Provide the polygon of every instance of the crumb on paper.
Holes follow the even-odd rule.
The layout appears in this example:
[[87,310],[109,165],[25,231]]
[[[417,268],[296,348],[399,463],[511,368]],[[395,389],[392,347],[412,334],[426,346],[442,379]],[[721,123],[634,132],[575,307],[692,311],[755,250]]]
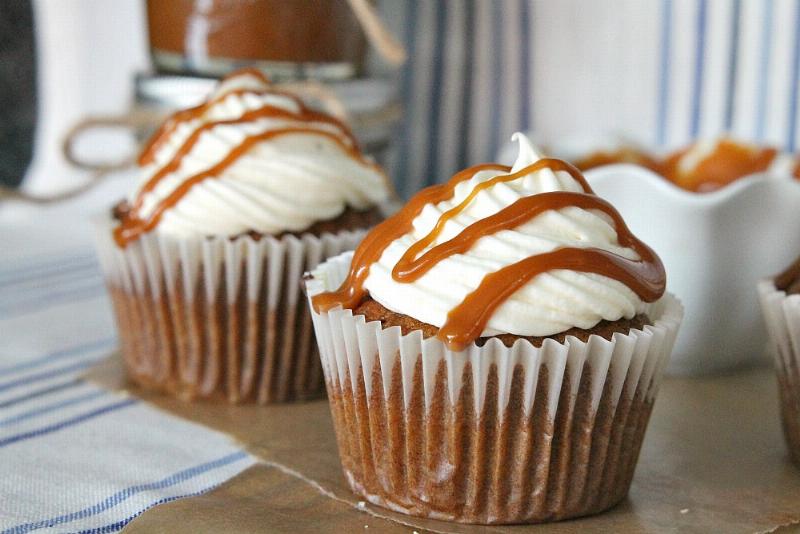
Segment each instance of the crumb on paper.
[[361,510],[365,510],[366,508],[366,502],[364,501],[358,501],[357,506],[358,509]]
[[682,514],[686,514],[691,510],[687,508],[683,508],[685,509],[681,509],[680,512]]

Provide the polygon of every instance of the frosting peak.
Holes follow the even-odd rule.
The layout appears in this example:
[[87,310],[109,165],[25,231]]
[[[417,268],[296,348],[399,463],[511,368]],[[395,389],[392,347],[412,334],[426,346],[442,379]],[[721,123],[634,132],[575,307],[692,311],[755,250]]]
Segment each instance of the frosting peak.
[[439,328],[439,335],[453,350],[459,350],[478,337],[507,333],[523,336],[549,336],[575,327],[589,329],[604,319],[612,321],[642,313],[665,292],[665,277],[662,264],[654,252],[632,235],[615,209],[595,195],[579,171],[564,161],[540,158],[526,136],[516,134],[521,150],[513,168],[490,164],[474,167],[457,174],[447,184],[431,187],[417,194],[400,212],[368,234],[354,255],[350,276],[338,291],[315,296],[314,305],[319,311],[339,304],[352,308],[367,294],[390,310],[410,316]]
[[176,113],[168,119],[147,144],[139,159],[142,176],[139,187],[129,199],[130,211],[115,231],[115,239],[122,246],[157,227],[159,232],[180,236],[232,236],[251,231],[268,234],[303,230],[317,221],[335,218],[348,207],[363,210],[385,201],[390,193],[386,176],[379,167],[361,153],[350,130],[334,117],[308,108],[297,96],[274,89],[259,71],[247,69],[225,77],[203,105]]
[[516,141],[519,145],[519,150],[518,155],[511,169],[512,174],[513,173],[517,172],[541,159],[541,157],[538,153],[528,137],[520,132],[515,132],[511,138],[512,142]]

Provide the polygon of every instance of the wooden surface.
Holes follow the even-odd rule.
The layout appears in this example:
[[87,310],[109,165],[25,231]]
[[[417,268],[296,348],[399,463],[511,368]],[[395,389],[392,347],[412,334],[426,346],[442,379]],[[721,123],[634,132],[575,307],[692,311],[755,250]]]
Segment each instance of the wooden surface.
[[[542,526],[513,526],[479,527],[412,518],[361,503],[348,491],[340,470],[328,407],[326,401],[269,407],[187,404],[165,397],[151,395],[131,387],[126,389],[171,413],[231,434],[263,462],[209,493],[153,508],[129,524],[125,532],[351,532],[355,531],[476,533],[483,532],[591,533],[596,532],[735,532],[794,531],[800,524],[800,471],[789,463],[779,425],[776,389],[772,372],[764,369],[718,378],[688,379],[665,379],[654,410],[629,498],[616,508],[598,516]],[[125,388],[118,360],[113,359],[91,373],[90,377],[108,387]]]

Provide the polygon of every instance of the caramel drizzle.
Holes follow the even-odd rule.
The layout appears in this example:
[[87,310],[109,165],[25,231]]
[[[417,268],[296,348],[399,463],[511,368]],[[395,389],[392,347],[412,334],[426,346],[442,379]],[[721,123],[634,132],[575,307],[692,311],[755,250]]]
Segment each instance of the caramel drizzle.
[[[165,210],[173,206],[196,184],[205,179],[216,176],[233,163],[255,144],[282,135],[297,133],[309,133],[329,137],[339,144],[354,159],[383,173],[377,165],[363,157],[359,150],[355,137],[346,125],[334,117],[308,108],[296,95],[272,89],[260,91],[244,88],[224,93],[198,106],[173,114],[148,141],[138,160],[140,165],[146,165],[155,161],[155,154],[181,124],[200,117],[213,106],[230,96],[248,93],[260,95],[271,94],[285,96],[299,107],[297,112],[266,104],[260,108],[249,111],[236,118],[214,121],[203,124],[190,134],[171,159],[146,182],[139,191],[129,214],[114,231],[115,241],[122,247],[157,225]],[[188,155],[204,133],[222,125],[230,125],[248,122],[262,118],[283,118],[300,122],[321,122],[335,126],[348,143],[330,132],[310,127],[287,127],[248,137],[219,163],[212,168],[188,178],[166,198],[159,203],[152,214],[146,220],[137,215],[144,202],[144,196],[155,189],[166,176],[179,169],[184,158]],[[243,69],[232,74],[224,80],[247,73],[260,78],[265,84],[270,82],[260,71],[253,69]]]
[[[260,108],[246,112],[238,118],[209,122],[202,125],[195,130],[178,149],[172,159],[154,174],[143,186],[139,191],[134,209],[140,209],[142,204],[144,195],[152,190],[169,174],[176,171],[180,166],[184,158],[188,155],[199,140],[202,134],[222,125],[231,125],[249,122],[263,118],[284,118],[303,122],[312,121],[331,123],[335,124],[336,120],[326,115],[309,110],[304,111],[301,115],[271,105],[267,105]],[[346,134],[349,142],[354,145],[356,141]]]
[[[640,260],[631,260],[610,252],[598,249],[565,247],[524,259],[485,276],[477,288],[450,312],[438,335],[451,350],[462,350],[480,336],[493,312],[515,292],[537,275],[554,270],[564,269],[602,275],[625,284],[646,302],[654,302],[664,293],[666,280],[663,265],[655,253],[631,233],[619,214],[610,204],[596,196],[584,178],[574,166],[560,160],[543,159],[515,173],[499,175],[476,186],[461,203],[442,214],[431,232],[410,247],[393,268],[392,277],[398,282],[409,283],[418,279],[441,261],[452,255],[467,252],[481,237],[518,226],[545,212],[571,206],[602,211],[612,219],[621,245],[631,248],[639,254]],[[317,311],[327,310],[337,305],[353,309],[366,295],[363,286],[371,267],[391,242],[409,231],[413,220],[428,202],[438,203],[451,197],[457,184],[488,168],[508,171],[507,167],[485,165],[463,171],[446,184],[429,188],[414,197],[405,208],[373,230],[356,250],[348,277],[338,290],[314,296],[313,303]],[[544,193],[522,198],[491,216],[473,223],[455,237],[436,246],[420,255],[440,234],[446,222],[464,210],[480,192],[498,183],[512,181],[545,168],[568,172],[582,187],[583,193],[561,192]]]
[[[176,112],[169,117],[150,138],[145,144],[137,161],[140,166],[144,166],[154,162],[156,154],[180,125],[200,117],[211,108],[231,96],[239,96],[249,93],[259,96],[270,94],[282,96],[293,102],[298,107],[299,112],[292,114],[301,120],[312,120],[329,123],[341,129],[353,144],[357,144],[355,138],[348,126],[341,121],[332,116],[317,112],[307,107],[301,99],[293,94],[272,88],[263,90],[240,88],[223,93],[197,106]],[[236,71],[223,78],[221,84],[233,78],[245,75],[250,75],[258,79],[267,86],[271,82],[260,70],[253,68],[245,68]]]
[[[207,179],[218,176],[254,146],[259,143],[279,136],[298,133],[308,133],[330,138],[342,148],[348,155],[372,166],[371,162],[366,161],[356,146],[346,144],[336,135],[326,131],[305,127],[288,127],[268,131],[246,137],[240,144],[231,150],[229,154],[218,163],[210,168],[186,179],[166,197],[159,202],[148,218],[142,218],[137,215],[137,210],[131,210],[130,214],[114,229],[114,237],[116,242],[120,247],[124,247],[133,240],[154,228],[158,223],[166,210],[174,206],[195,185]],[[137,201],[138,206],[141,197]]]

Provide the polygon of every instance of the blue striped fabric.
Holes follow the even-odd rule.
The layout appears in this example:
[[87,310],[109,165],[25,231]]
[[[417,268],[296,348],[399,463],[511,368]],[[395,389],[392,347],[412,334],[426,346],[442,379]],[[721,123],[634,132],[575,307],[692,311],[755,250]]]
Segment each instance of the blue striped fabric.
[[795,14],[792,67],[791,74],[791,88],[789,92],[788,104],[789,112],[789,124],[787,128],[786,141],[784,149],[791,152],[796,146],[797,134],[798,104],[798,84],[800,81],[800,6],[797,7]]
[[83,383],[83,380],[76,378],[75,378],[49,386],[28,391],[18,396],[10,398],[4,401],[0,402],[0,409],[9,408],[26,402],[44,397],[73,388]]
[[[0,534],[22,534],[45,527],[50,527],[71,522],[98,514],[120,504],[134,495],[144,492],[167,488],[176,484],[193,478],[204,473],[246,458],[246,453],[240,451],[223,456],[215,460],[198,465],[170,475],[158,481],[146,484],[141,484],[128,487],[110,496],[102,501],[77,511],[35,522],[23,524],[6,530]],[[119,529],[131,520],[130,519],[119,524]],[[111,527],[100,527],[100,529],[106,529]]]
[[703,83],[705,52],[706,34],[707,23],[706,19],[707,7],[707,0],[698,0],[697,5],[697,31],[695,65],[694,83],[692,110],[692,117],[690,135],[693,138],[697,137],[700,131],[701,105],[701,100],[703,88]]
[[658,99],[658,118],[656,139],[658,144],[663,145],[666,139],[666,132],[668,112],[670,78],[672,30],[672,4],[671,0],[662,0],[661,27],[661,39],[659,87]]
[[82,371],[106,358],[107,354],[89,359],[85,359],[79,362],[32,374],[5,382],[0,382],[0,393],[4,392],[7,390],[18,388],[41,382],[46,379],[62,377],[78,371]]
[[728,71],[727,84],[728,88],[725,107],[724,131],[732,131],[734,106],[736,91],[736,84],[740,41],[741,37],[740,27],[741,11],[741,0],[733,0],[733,8],[731,11],[731,19],[730,23],[731,41],[728,64]]
[[[68,359],[82,356],[89,352],[96,350],[105,350],[113,348],[116,345],[117,337],[107,337],[96,341],[92,341],[75,346],[51,352],[43,356],[4,366],[0,366],[0,377],[14,373],[39,367],[45,364],[64,359]],[[9,355],[4,359],[11,359]]]
[[383,0],[382,5],[403,3],[404,17],[397,27],[412,56],[402,73],[401,93],[406,107],[394,172],[402,194],[407,196],[423,186],[448,179],[454,172],[471,164],[493,159],[515,129],[533,129],[535,136],[544,141],[575,133],[604,131],[624,134],[643,143],[672,149],[696,138],[727,132],[746,140],[758,140],[792,150],[797,150],[798,80],[800,73],[800,0],[766,0],[754,3],[737,0],[666,0],[647,2],[632,0],[565,0],[555,3],[532,0],[485,2],[478,0]]
[[0,438],[0,448],[2,448],[26,440],[39,437],[82,423],[86,421],[132,405],[139,401],[135,399],[125,399],[125,400],[113,402],[102,407],[65,420],[30,431],[14,435],[4,438]]
[[758,82],[757,119],[755,137],[759,141],[764,139],[768,88],[770,80],[769,79],[770,55],[772,42],[771,35],[771,31],[773,16],[773,0],[764,0],[764,14],[762,20],[763,24],[762,29],[760,51],[761,49],[761,57],[758,75]]
[[59,410],[104,396],[108,394],[106,391],[93,391],[86,394],[80,395],[46,405],[38,408],[32,409],[4,419],[0,419],[0,428],[4,427]]
[[[44,255],[13,263],[0,261],[0,464],[4,468],[0,483],[0,533],[46,530],[52,532],[116,532],[149,507],[205,492],[253,464],[253,458],[233,444],[229,438],[162,414],[134,398],[107,391],[82,379],[80,374],[107,357],[116,344],[105,298],[95,299],[103,294],[103,283],[92,255],[70,253],[64,256]],[[147,455],[131,463],[137,452]]]
[[53,261],[51,256],[49,260],[29,264],[23,267],[4,268],[0,270],[0,319],[10,319],[32,314],[59,304],[69,304],[79,300],[85,300],[104,296],[104,284],[96,258],[82,254],[68,256],[62,260]]
[[82,530],[76,534],[106,534],[118,531],[122,529],[129,523],[137,517],[149,509],[156,506],[169,503],[180,499],[197,496],[217,487],[217,484],[202,491],[193,492],[175,496],[160,499],[148,505],[145,509],[130,516],[122,520],[100,527]]

